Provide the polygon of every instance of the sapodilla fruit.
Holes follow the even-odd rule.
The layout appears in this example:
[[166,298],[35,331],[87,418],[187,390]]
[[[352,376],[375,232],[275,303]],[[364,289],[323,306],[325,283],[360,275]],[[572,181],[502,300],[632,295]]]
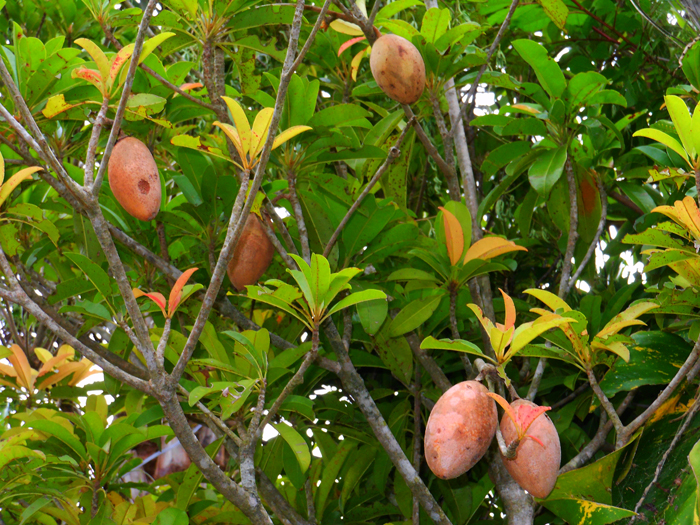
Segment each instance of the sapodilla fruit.
[[425,431],[425,457],[429,467],[436,476],[442,479],[450,479],[458,477],[474,466],[486,452],[495,434],[498,423],[498,415],[495,402],[487,395],[488,389],[476,381],[466,381],[455,385],[442,395],[431,412]]
[[370,58],[370,65],[373,76],[378,85],[390,98],[403,104],[411,104],[417,101],[423,92],[426,80],[425,66],[421,54],[413,44],[404,38],[396,35],[383,35],[375,41],[371,49]]
[[[536,418],[525,433],[539,440],[541,444],[534,439],[528,438],[523,439],[518,446],[516,458],[511,460],[503,457],[503,463],[510,474],[520,487],[526,490],[533,496],[539,498],[545,498],[550,494],[556,483],[560,466],[561,456],[560,440],[556,428],[547,414],[542,414]],[[500,425],[502,434],[507,445],[517,438],[517,431],[515,425],[508,415],[504,413]],[[516,414],[521,407],[538,407],[528,400],[518,399],[510,404]]]
[[158,214],[161,202],[161,187],[158,170],[154,159],[146,145],[138,139],[131,137],[127,137],[118,141],[114,147],[108,163],[108,177],[110,187],[115,197],[120,204],[131,216],[143,221],[150,221]]
[[274,247],[268,238],[260,221],[256,214],[251,213],[247,219],[243,231],[234,251],[233,256],[227,267],[227,273],[232,284],[236,290],[241,291],[248,285],[254,285],[265,272],[271,263],[274,253]]

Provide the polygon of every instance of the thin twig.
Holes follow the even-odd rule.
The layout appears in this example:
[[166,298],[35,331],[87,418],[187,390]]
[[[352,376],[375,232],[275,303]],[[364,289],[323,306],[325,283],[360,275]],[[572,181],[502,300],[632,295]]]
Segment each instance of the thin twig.
[[619,440],[623,432],[624,427],[614,407],[603,391],[598,382],[593,371],[590,367],[587,367],[586,372],[589,382],[593,391],[603,407],[612,422],[617,434],[617,439]]
[[272,420],[276,415],[279,409],[286,399],[294,390],[298,386],[303,383],[303,376],[310,366],[315,360],[318,354],[319,336],[316,329],[312,337],[312,349],[306,355],[300,367],[287,384],[275,400],[262,422],[255,428],[251,431],[257,434],[257,439],[261,436],[264,429]]
[[352,205],[332,235],[324,251],[323,256],[328,257],[336,241],[356,210],[360,207],[364,199],[369,193],[394,160],[401,154],[400,148],[409,128],[416,122],[413,118],[406,125],[404,129],[394,145],[390,149],[387,157],[368,183],[365,188]]
[[323,22],[331,2],[330,0],[326,0],[320,10],[319,15],[304,45],[300,51],[297,57],[294,61],[290,69],[293,73],[297,69],[301,62],[313,43],[318,32]]
[[[464,119],[465,124],[470,122],[470,116],[474,108],[476,100],[476,94],[480,80],[484,73],[496,49],[506,32],[520,0],[513,0],[506,16],[500,27],[498,32],[487,53],[486,60],[480,69],[472,84],[464,102],[461,106],[460,111]],[[455,132],[453,127],[452,133]]]

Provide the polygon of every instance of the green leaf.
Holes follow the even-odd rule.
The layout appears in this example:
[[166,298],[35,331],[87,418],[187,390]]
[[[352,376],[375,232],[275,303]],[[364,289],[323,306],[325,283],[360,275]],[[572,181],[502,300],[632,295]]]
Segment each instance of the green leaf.
[[[195,463],[191,463],[184,474],[183,480],[177,490],[176,507],[182,512],[186,511],[195,492],[199,488],[203,475],[201,471]],[[209,444],[205,449],[208,455],[212,458],[217,454],[220,448],[223,443],[223,439],[219,439]],[[181,515],[175,515],[172,523],[176,525],[189,525],[189,520],[185,514],[186,521],[183,524]]]
[[684,150],[688,153],[691,158],[695,156],[696,152],[695,143],[692,132],[691,116],[685,102],[679,97],[671,95],[663,97],[677,133],[681,140]]
[[517,141],[502,145],[493,150],[489,151],[481,166],[482,171],[487,175],[491,176],[497,173],[497,171],[507,165],[514,160],[529,152],[532,147],[532,143],[528,141]]
[[632,338],[636,344],[630,346],[630,359],[626,364],[622,359],[617,359],[600,382],[601,387],[607,396],[611,398],[619,392],[626,392],[645,385],[661,385],[669,383],[692,350],[692,345],[678,335],[657,331],[641,331],[633,334]]
[[380,300],[386,301],[386,294],[380,290],[372,289],[365,290],[353,293],[335,304],[326,314],[323,318],[326,318],[341,310],[357,304],[369,301]]
[[544,506],[569,523],[579,523],[589,525],[604,525],[634,515],[633,511],[612,506],[612,494],[613,478],[616,466],[629,444],[585,467],[571,471],[559,476],[555,487],[551,494],[544,500],[536,500]]
[[340,500],[342,506],[346,503],[363,476],[375,459],[378,450],[374,447],[369,445],[363,445],[354,456],[350,467],[347,471],[343,480]]
[[98,291],[106,299],[112,295],[112,291],[110,278],[106,272],[99,266],[83,255],[76,253],[65,253],[66,257],[70,260],[83,272]]
[[174,507],[168,507],[158,513],[153,525],[189,525],[189,517],[185,511]]
[[567,152],[566,147],[561,146],[547,151],[535,160],[531,166],[528,173],[530,182],[533,188],[543,197],[547,197],[555,183],[558,181],[562,174],[567,158]]
[[61,425],[53,421],[47,420],[38,420],[27,423],[27,427],[44,432],[60,441],[76,453],[81,460],[87,461],[87,453],[84,446],[78,438]]
[[379,332],[374,340],[374,348],[383,363],[387,366],[394,376],[406,385],[411,384],[413,373],[413,355],[409,344],[405,337],[390,337],[387,324],[384,329]]
[[697,487],[695,496],[696,500],[695,507],[695,517],[700,516],[700,441],[698,441],[693,447],[688,457],[688,460],[694,474]]
[[29,449],[29,448],[19,445],[12,445],[8,446],[4,446],[0,447],[0,469],[4,468],[9,463],[17,459],[26,457],[37,458],[44,460],[46,459],[45,454],[41,451]]
[[316,492],[316,521],[321,524],[328,498],[332,489],[336,484],[336,480],[347,458],[357,445],[356,442],[346,438],[342,441],[335,454],[325,466],[322,471],[321,483]]
[[276,429],[291,448],[296,457],[302,472],[303,473],[307,471],[311,462],[311,455],[307,444],[303,437],[292,427],[284,423],[270,423]]
[[31,504],[25,508],[20,516],[20,520],[19,525],[22,525],[39,511],[47,505],[51,503],[50,499],[44,497],[40,497]]
[[513,47],[520,55],[533,69],[541,85],[549,95],[556,98],[561,97],[566,87],[566,80],[558,64],[550,57],[546,48],[531,40],[521,39],[512,42]]
[[425,37],[428,42],[432,43],[446,33],[449,28],[451,17],[449,9],[430,8],[426,12],[423,18],[421,28],[421,34]]
[[417,328],[431,317],[442,299],[443,294],[439,294],[412,301],[399,312],[389,325],[389,333],[391,337],[397,337]]
[[469,341],[461,340],[452,340],[446,339],[438,340],[431,336],[425,338],[421,344],[421,349],[435,349],[455,351],[476,355],[484,358],[492,362],[494,361],[484,354],[479,347]]
[[356,306],[359,318],[363,328],[368,335],[374,335],[378,332],[385,320],[388,314],[388,302],[385,298],[358,303]]
[[688,163],[688,165],[692,167],[689,160],[686,152],[680,143],[674,138],[660,130],[649,128],[636,131],[633,135],[635,137],[639,136],[649,138],[658,142],[669,148],[675,152]]
[[391,273],[387,278],[388,281],[409,281],[414,280],[429,281],[438,283],[442,282],[432,274],[425,271],[413,268],[401,268]]
[[569,11],[565,3],[561,0],[538,0],[547,15],[558,28],[563,30],[566,24]]

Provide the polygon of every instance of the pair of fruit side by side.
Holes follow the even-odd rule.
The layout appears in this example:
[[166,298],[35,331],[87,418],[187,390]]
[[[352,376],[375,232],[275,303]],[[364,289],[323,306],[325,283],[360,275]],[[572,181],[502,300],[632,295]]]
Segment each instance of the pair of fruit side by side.
[[[108,179],[110,187],[116,199],[126,212],[138,220],[145,221],[153,220],[160,210],[162,194],[158,169],[155,161],[147,146],[141,141],[132,137],[126,137],[117,142],[108,163]],[[227,273],[234,288],[238,291],[244,290],[245,286],[255,284],[265,272],[271,263],[274,253],[274,247],[266,234],[261,221],[256,214],[251,213],[246,220],[244,228],[227,268]]]
[[[425,431],[425,458],[432,472],[441,479],[453,479],[467,472],[484,456],[494,437],[498,423],[498,414],[495,401],[488,395],[488,389],[476,381],[465,381],[454,386],[442,395],[431,412]],[[557,479],[561,458],[560,441],[554,424],[545,413],[536,418],[527,431],[527,435],[534,439],[523,439],[517,447],[515,459],[502,458],[506,469],[517,483],[534,497],[545,499],[553,489]],[[499,425],[507,446],[519,437],[515,424],[508,415],[504,414]],[[518,398],[510,404],[515,414],[523,407],[537,407],[533,402]]]

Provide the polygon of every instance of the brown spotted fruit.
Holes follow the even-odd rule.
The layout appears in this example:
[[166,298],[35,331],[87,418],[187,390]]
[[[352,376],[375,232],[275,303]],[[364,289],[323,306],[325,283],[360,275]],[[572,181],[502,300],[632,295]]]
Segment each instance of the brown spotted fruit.
[[547,497],[555,486],[560,466],[561,452],[559,437],[552,420],[542,411],[548,407],[540,407],[534,403],[523,399],[517,399],[510,404],[515,420],[507,412],[503,415],[500,426],[506,445],[510,445],[521,434],[520,444],[517,446],[515,459],[502,458],[506,468],[514,480],[534,497],[541,498]]
[[466,381],[455,385],[442,395],[432,410],[426,426],[425,437],[425,455],[428,465],[434,474],[442,479],[450,479],[458,477],[474,466],[486,452],[495,434],[498,423],[498,415],[495,402],[487,395],[488,390],[478,381]]
[[108,163],[108,177],[110,187],[115,197],[122,207],[131,215],[137,219],[144,221],[149,221],[155,218],[159,211],[161,202],[161,186],[157,165],[147,146],[137,138],[127,137],[118,141],[114,147]]
[[374,78],[378,85],[390,98],[403,104],[411,104],[417,101],[423,92],[426,80],[425,65],[421,55],[417,48],[410,42],[404,38],[396,35],[383,35],[375,41],[371,49],[370,58],[370,67]]
[[266,235],[261,221],[256,214],[251,213],[247,219],[243,231],[234,251],[233,256],[227,267],[227,273],[232,284],[236,290],[241,291],[248,285],[254,285],[266,271],[272,261],[274,253],[274,247]]

